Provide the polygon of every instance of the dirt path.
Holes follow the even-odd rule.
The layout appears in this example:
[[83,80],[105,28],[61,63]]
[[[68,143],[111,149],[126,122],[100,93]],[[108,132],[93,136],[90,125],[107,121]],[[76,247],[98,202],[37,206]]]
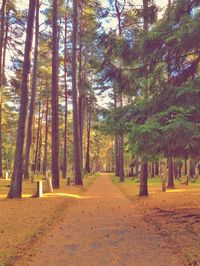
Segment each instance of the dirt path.
[[68,209],[64,215],[64,218],[56,227],[33,251],[34,256],[28,261],[20,261],[16,265],[53,266],[108,266],[112,265],[121,266],[125,265],[138,266],[179,266],[183,265],[173,251],[173,247],[169,250],[169,244],[165,243],[162,237],[143,228],[140,218],[134,211],[134,209],[130,202],[111,181],[109,176],[105,174],[100,176],[85,194],[85,198],[77,200],[77,204]]

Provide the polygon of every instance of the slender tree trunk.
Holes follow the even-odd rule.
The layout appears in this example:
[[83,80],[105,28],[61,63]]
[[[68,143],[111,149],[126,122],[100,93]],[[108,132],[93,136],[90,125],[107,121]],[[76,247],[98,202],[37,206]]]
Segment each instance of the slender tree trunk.
[[3,46],[3,53],[2,68],[2,83],[5,87],[6,81],[5,69],[6,59],[7,46],[8,40],[9,24],[9,19],[10,9],[7,8],[6,11],[5,27],[5,34]]
[[168,159],[168,183],[167,187],[169,188],[173,188],[175,187],[174,182],[174,170],[173,159],[174,158],[170,157]]
[[41,97],[41,90],[40,93],[39,105],[38,118],[38,123],[37,128],[36,143],[35,155],[34,166],[34,172],[38,170],[37,167],[38,158],[39,148],[40,133],[41,119],[41,100],[42,102]]
[[80,146],[80,135],[79,128],[80,130],[79,123],[78,109],[77,100],[77,82],[76,78],[77,68],[77,27],[78,7],[78,2],[77,0],[73,0],[73,28],[72,45],[73,49],[72,56],[72,89],[73,109],[73,131],[74,151],[74,164],[75,184],[78,185],[83,185],[82,178],[81,155]]
[[79,124],[80,130],[79,128],[80,136],[80,143],[81,161],[81,165],[83,169],[83,134],[84,116],[84,92],[82,76],[82,46],[81,31],[79,34],[79,60],[78,58],[79,64],[78,82],[79,96],[78,100],[79,106],[78,105],[79,115]]
[[195,174],[195,164],[194,160],[190,160],[190,165],[189,163],[190,167],[189,172],[190,178],[194,178]]
[[1,20],[0,37],[0,176],[1,178],[3,174],[2,171],[2,90],[3,72],[3,52],[4,34],[5,19],[6,7],[7,1],[5,0],[2,1],[1,12]]
[[47,157],[48,141],[48,123],[49,107],[49,98],[47,98],[46,103],[46,107],[45,122],[45,135],[44,150],[44,154],[43,169],[43,173],[46,177],[47,163]]
[[155,175],[155,161],[152,161],[151,170],[151,177],[153,178]]
[[176,159],[174,159],[174,178],[177,179],[178,177],[178,165]]
[[140,188],[139,195],[142,196],[148,196],[148,187],[147,183],[148,175],[148,163],[146,162],[142,162],[141,167],[141,173],[140,184]]
[[30,0],[29,3],[28,19],[26,35],[25,48],[24,59],[22,79],[22,87],[20,103],[20,107],[18,125],[17,137],[13,171],[10,188],[8,194],[8,198],[21,198],[22,190],[23,163],[23,152],[25,136],[25,129],[27,113],[28,99],[28,89],[29,77],[31,65],[31,52],[32,48],[33,30],[35,10],[36,2]]
[[52,179],[53,187],[55,188],[59,188],[59,119],[58,90],[58,20],[58,5],[57,0],[53,0],[53,37],[52,58],[52,91],[51,89],[52,95],[52,166],[51,164],[52,170]]
[[139,177],[139,160],[137,156],[135,160],[136,162],[136,166],[135,169],[136,167],[135,172],[136,177]]
[[[119,137],[119,145],[120,143],[119,148],[120,146],[119,150],[120,156],[119,154],[120,160],[120,182],[124,182],[124,174],[125,176],[124,171],[124,133],[122,130]],[[122,112],[123,106],[123,94],[121,90],[120,95],[120,106]]]
[[66,179],[67,179],[67,130],[68,112],[68,95],[67,78],[67,18],[65,15],[65,29],[64,46],[64,77],[65,95],[65,109],[64,126],[64,141],[63,164],[63,178]]
[[184,174],[187,175],[188,174],[187,163],[187,159],[185,159],[184,162]]
[[87,173],[90,173],[91,172],[90,167],[90,140],[91,124],[91,108],[89,111],[87,125],[87,144],[86,159],[86,163],[85,168]]
[[[140,188],[139,195],[142,196],[147,196],[148,194],[148,162],[144,161],[144,159],[142,159],[141,166],[140,184]],[[143,0],[143,8],[144,12],[143,17],[144,15],[144,21],[143,28],[144,32],[148,32],[148,0]],[[145,93],[146,95],[144,96],[148,97],[147,87]]]
[[32,140],[32,127],[34,114],[35,106],[35,98],[37,82],[37,77],[38,57],[38,51],[39,31],[39,0],[36,0],[36,8],[35,27],[35,46],[33,64],[33,74],[32,79],[31,94],[31,98],[30,103],[28,120],[27,131],[26,143],[25,150],[25,154],[24,173],[24,179],[29,179],[30,156],[30,152]]
[[42,135],[43,127],[43,118],[44,112],[42,112],[42,114],[40,124],[39,138],[38,151],[38,155],[36,163],[36,168],[39,173],[41,172],[41,164],[42,148],[42,137],[43,133]]
[[[116,176],[120,176],[120,166],[119,151],[119,137],[116,133],[115,138],[115,174]],[[117,108],[117,97],[116,88],[114,88],[114,107],[116,111]]]
[[159,161],[157,159],[155,162],[155,175],[158,176],[159,176]]

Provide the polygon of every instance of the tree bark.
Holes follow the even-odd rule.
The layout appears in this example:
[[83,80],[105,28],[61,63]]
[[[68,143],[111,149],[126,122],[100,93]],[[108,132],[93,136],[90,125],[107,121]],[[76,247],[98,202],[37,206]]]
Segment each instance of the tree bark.
[[155,175],[155,161],[152,161],[151,170],[151,177],[153,178]]
[[77,0],[73,0],[73,26],[72,47],[73,48],[72,55],[72,90],[73,110],[73,131],[74,151],[74,166],[75,184],[78,185],[83,185],[82,176],[81,158],[80,143],[80,134],[79,129],[80,129],[78,112],[77,95],[77,82],[76,78],[77,68],[77,27],[78,7],[78,2]]
[[169,188],[173,188],[175,187],[174,182],[174,170],[173,163],[173,159],[174,158],[170,157],[168,159],[168,183],[167,187]]
[[35,108],[35,98],[37,81],[37,77],[38,59],[38,52],[39,32],[39,0],[37,0],[36,3],[36,8],[35,27],[35,46],[33,64],[33,72],[32,79],[31,94],[31,98],[30,103],[28,120],[27,131],[26,143],[25,152],[24,174],[24,179],[29,179],[29,175],[30,157],[30,152],[32,140],[32,127],[34,114]]
[[43,173],[46,177],[47,163],[47,153],[48,149],[47,151],[48,147],[48,123],[49,107],[49,98],[47,97],[46,103],[46,107],[45,122],[45,137],[44,150],[44,154],[43,169]]
[[140,183],[140,187],[139,196],[148,196],[148,187],[147,183],[148,175],[148,163],[146,162],[142,162],[141,167],[141,172]]
[[6,7],[7,1],[5,0],[2,1],[1,12],[1,20],[0,37],[0,177],[4,176],[3,175],[2,170],[2,90],[3,72],[3,52],[4,34],[5,19]]
[[155,175],[158,176],[159,176],[159,161],[157,159],[155,162]]
[[36,1],[32,1],[30,0],[29,3],[28,19],[27,26],[25,46],[24,61],[23,65],[22,84],[22,88],[20,102],[20,107],[18,125],[17,137],[13,171],[10,188],[8,194],[8,198],[21,198],[22,190],[22,186],[23,164],[23,153],[25,134],[25,129],[27,113],[28,99],[28,91],[29,77],[31,65],[31,52],[32,48],[33,30],[35,10],[36,5]]
[[[119,137],[117,133],[115,136],[115,174],[116,176],[120,176],[120,166],[119,151]],[[116,88],[113,89],[114,95],[114,107],[116,111],[117,108],[117,95]]]
[[91,172],[90,165],[90,140],[91,124],[91,116],[92,118],[91,112],[91,108],[89,111],[87,125],[87,146],[86,157],[86,161],[85,168],[87,173],[89,174]]
[[[141,166],[140,184],[140,190],[139,195],[142,196],[147,196],[148,194],[148,162],[144,161],[144,159],[142,159]],[[143,8],[144,12],[143,15],[144,19],[143,28],[144,32],[148,32],[148,0],[143,0]],[[148,95],[147,89],[146,87],[145,94],[146,98]]]
[[68,95],[67,78],[67,18],[65,15],[65,29],[64,46],[64,78],[65,96],[65,106],[64,129],[64,141],[63,158],[63,178],[66,179],[67,179],[67,130],[68,112]]
[[[81,161],[81,166],[83,169],[83,135],[84,117],[84,95],[85,97],[84,92],[83,84],[82,73],[82,44],[81,33],[80,31],[79,33],[79,60],[78,58],[79,63],[78,84],[79,96],[78,100],[79,106],[78,105],[79,115],[79,124],[80,130],[79,128],[80,136],[80,143]],[[79,30],[81,31],[81,29]]]
[[52,44],[53,42],[52,49],[52,91],[51,89],[52,97],[51,101],[52,107],[52,166],[51,164],[52,170],[52,178],[53,188],[59,188],[59,112],[58,97],[59,99],[58,92],[58,20],[58,5],[57,0],[53,0],[53,37]]

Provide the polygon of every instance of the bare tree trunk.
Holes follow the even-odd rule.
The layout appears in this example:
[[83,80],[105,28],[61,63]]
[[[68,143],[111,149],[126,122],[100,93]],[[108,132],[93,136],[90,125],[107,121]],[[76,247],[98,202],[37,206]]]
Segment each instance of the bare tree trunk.
[[[147,160],[142,159],[141,166],[140,184],[140,190],[139,195],[142,196],[147,196],[148,194],[148,184],[147,186],[148,178],[148,162],[145,161]],[[144,21],[143,28],[144,32],[147,32],[148,30],[148,0],[143,0],[143,8],[144,12],[143,17],[144,15]],[[147,94],[147,88],[146,90],[146,96]]]
[[17,135],[15,155],[13,172],[11,182],[10,188],[8,194],[8,198],[21,198],[22,190],[23,163],[23,152],[25,136],[25,129],[27,113],[28,99],[28,89],[29,77],[31,65],[31,53],[32,47],[33,31],[34,19],[36,3],[37,2],[29,0],[29,4],[28,19],[27,26],[25,46],[24,61],[23,67],[22,82],[22,87],[20,103],[20,107],[18,125],[18,130]]
[[184,174],[187,175],[188,173],[187,160],[186,158],[184,161]]
[[10,8],[9,10],[7,6],[6,12],[5,27],[5,34],[3,46],[3,53],[2,68],[2,84],[5,85],[6,83],[5,67],[6,62],[6,58],[7,46],[8,40],[9,24],[9,20]]
[[48,140],[48,123],[49,107],[49,98],[47,98],[46,103],[46,107],[45,122],[45,135],[44,150],[44,154],[43,169],[43,173],[46,177],[47,163],[47,156]]
[[25,150],[25,154],[24,173],[24,179],[29,179],[29,175],[30,157],[30,152],[32,140],[32,129],[33,119],[35,107],[35,98],[37,81],[37,77],[38,57],[38,51],[39,31],[39,0],[37,0],[36,3],[36,8],[35,27],[35,46],[33,64],[33,74],[32,79],[31,94],[31,98],[30,103],[28,120],[27,131],[26,143]]
[[86,157],[86,161],[85,168],[87,173],[90,173],[91,172],[90,167],[90,140],[91,124],[91,119],[92,115],[91,114],[91,109],[89,110],[87,125],[87,146]]
[[1,12],[1,20],[0,37],[0,176],[1,178],[3,174],[2,171],[2,90],[3,72],[3,59],[2,61],[3,53],[3,49],[4,37],[4,33],[5,19],[6,7],[7,1],[5,0],[2,1]]
[[36,140],[36,148],[35,153],[34,168],[34,172],[38,170],[37,167],[38,156],[39,150],[39,146],[40,134],[41,118],[41,90],[40,93],[39,104],[38,119],[37,131]]
[[[119,151],[119,137],[117,133],[115,136],[115,174],[116,176],[120,176],[120,166]],[[114,88],[114,107],[116,111],[117,105],[117,97],[116,88]]]
[[175,187],[174,182],[174,170],[173,159],[174,158],[170,157],[168,159],[168,183],[167,187],[169,188],[173,188]]
[[53,188],[59,188],[59,112],[58,97],[59,99],[58,92],[58,20],[58,5],[57,0],[53,0],[53,37],[52,58],[52,91],[51,89],[52,95],[52,166],[51,164],[52,170],[52,178]]
[[[65,109],[64,126],[64,143],[63,160],[63,178],[66,179],[67,179],[67,130],[68,112],[68,95],[67,78],[67,18],[65,15],[65,29],[64,46],[64,77],[65,95]],[[68,7],[68,4],[67,5]]]
[[155,175],[155,161],[152,161],[151,174],[152,179]]
[[84,92],[82,76],[82,46],[81,31],[79,34],[79,68],[78,81],[79,97],[78,101],[79,105],[78,107],[79,113],[79,122],[80,130],[79,128],[80,136],[80,143],[81,161],[81,165],[83,169],[83,134],[84,116]]
[[77,27],[78,7],[78,2],[77,0],[73,0],[73,30],[72,45],[73,49],[72,56],[72,89],[73,109],[73,129],[74,149],[74,163],[75,183],[77,185],[83,185],[82,178],[81,155],[80,146],[80,135],[79,128],[80,130],[79,123],[78,109],[77,98],[77,82],[76,78],[77,68]]
[[157,159],[155,162],[155,175],[157,175],[158,177],[159,173],[159,161]]
[[139,195],[142,196],[148,196],[148,188],[147,184],[148,174],[148,163],[146,162],[142,162],[141,167],[141,173],[140,184],[140,188]]

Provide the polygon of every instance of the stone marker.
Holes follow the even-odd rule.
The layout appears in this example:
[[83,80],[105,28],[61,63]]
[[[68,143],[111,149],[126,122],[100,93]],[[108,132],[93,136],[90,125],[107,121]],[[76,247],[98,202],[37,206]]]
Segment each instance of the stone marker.
[[38,180],[40,181],[37,181],[37,187],[36,196],[38,197],[42,197],[43,193],[43,184],[42,180]]

